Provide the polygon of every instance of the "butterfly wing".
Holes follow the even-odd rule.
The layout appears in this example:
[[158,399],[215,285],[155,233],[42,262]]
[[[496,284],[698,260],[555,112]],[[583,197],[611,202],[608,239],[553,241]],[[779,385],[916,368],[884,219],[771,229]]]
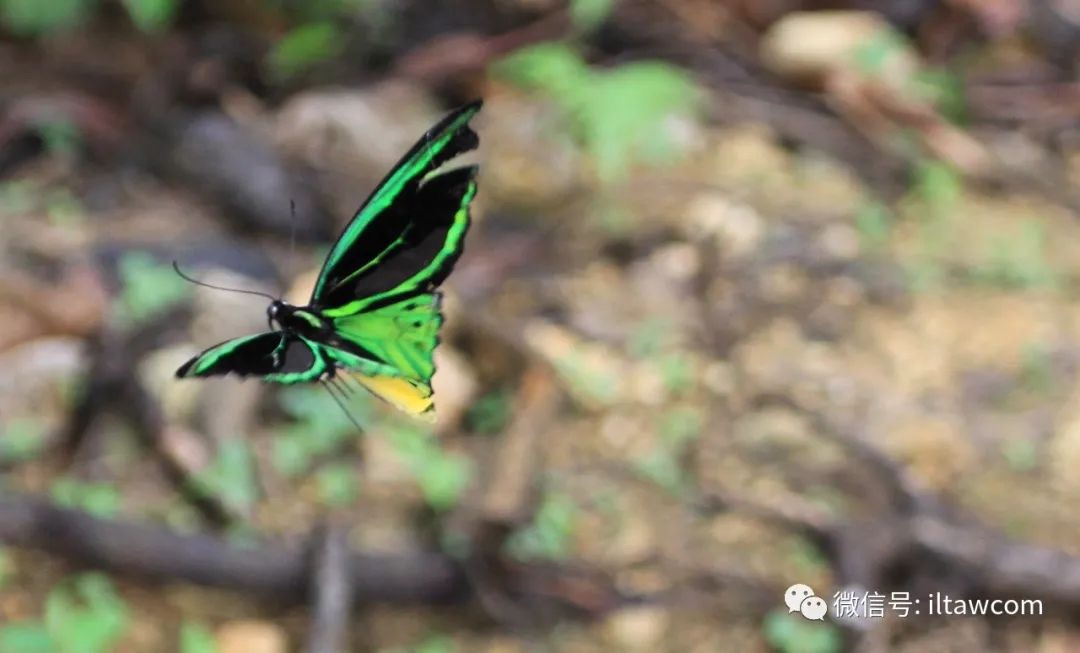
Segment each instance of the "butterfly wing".
[[426,418],[433,416],[431,380],[435,369],[433,355],[442,321],[436,288],[443,282],[461,253],[470,218],[469,205],[476,192],[476,166],[431,175],[440,165],[457,155],[476,147],[479,139],[467,124],[482,106],[477,102],[455,111],[428,132],[399,163],[362,206],[329,253],[309,303],[332,322],[338,347],[325,343],[327,358],[374,394],[410,414]]
[[267,332],[259,334],[228,340],[209,348],[191,359],[179,368],[176,373],[177,378],[202,377],[235,374],[242,376],[259,376],[265,381],[289,384],[315,381],[330,369],[330,363],[324,349],[318,344],[304,338],[279,332]]
[[482,103],[476,102],[453,112],[425,134],[392,170],[360,208],[332,247],[319,275],[309,304],[329,317],[350,314],[392,302],[410,293],[427,292],[442,282],[460,253],[469,221],[468,206],[475,192],[475,168],[465,168],[434,176],[428,176],[447,160],[478,146],[478,137],[468,124],[480,109]]
[[[407,413],[424,418],[432,418],[434,408],[430,383],[435,370],[433,354],[438,342],[438,331],[443,319],[439,309],[440,297],[437,293],[423,293],[373,309],[333,319],[334,330],[344,350],[362,353],[363,364],[341,365],[354,372],[349,375],[374,394]],[[337,356],[337,348],[331,348],[328,355]]]

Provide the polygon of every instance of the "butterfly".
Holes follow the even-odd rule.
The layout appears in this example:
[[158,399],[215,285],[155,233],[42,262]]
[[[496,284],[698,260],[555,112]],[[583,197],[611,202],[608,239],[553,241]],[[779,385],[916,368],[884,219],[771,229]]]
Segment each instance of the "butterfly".
[[374,394],[412,415],[433,420],[434,408],[431,380],[435,370],[433,356],[442,320],[438,287],[447,277],[461,253],[470,221],[469,206],[476,192],[476,165],[432,174],[447,161],[478,146],[478,137],[468,124],[483,106],[477,101],[453,111],[423,135],[385,177],[355,213],[330,250],[318,276],[307,305],[296,306],[275,298],[266,310],[270,331],[224,341],[191,358],[175,372],[178,378],[203,377],[231,374],[260,377],[266,382],[292,384],[320,381],[330,385],[338,374],[354,380]]

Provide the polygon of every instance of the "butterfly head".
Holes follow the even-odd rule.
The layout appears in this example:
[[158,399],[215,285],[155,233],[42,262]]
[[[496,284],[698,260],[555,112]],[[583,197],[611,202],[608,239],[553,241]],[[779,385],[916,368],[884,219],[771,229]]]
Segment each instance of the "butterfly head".
[[281,300],[274,300],[267,308],[268,326],[269,324],[271,331],[275,322],[280,325],[289,312],[289,307],[287,303]]

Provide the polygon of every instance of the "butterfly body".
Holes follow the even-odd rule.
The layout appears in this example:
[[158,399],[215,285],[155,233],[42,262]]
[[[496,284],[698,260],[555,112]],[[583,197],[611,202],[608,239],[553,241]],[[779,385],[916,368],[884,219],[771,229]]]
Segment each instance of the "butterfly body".
[[274,323],[283,331],[319,338],[333,338],[333,326],[331,322],[319,314],[317,310],[308,306],[296,307],[282,300],[276,300],[267,307],[268,321],[273,329]]
[[469,205],[476,191],[475,165],[432,175],[444,161],[476,147],[478,139],[467,123],[481,107],[479,101],[455,111],[429,130],[392,170],[360,208],[331,248],[307,305],[297,306],[276,299],[266,308],[270,331],[226,341],[197,355],[177,370],[177,377],[199,377],[228,374],[261,377],[264,381],[287,384],[328,380],[345,373],[378,396],[414,415],[428,415],[434,409],[430,384],[434,369],[433,355],[441,323],[440,296],[436,289],[450,272],[461,251],[469,222]]

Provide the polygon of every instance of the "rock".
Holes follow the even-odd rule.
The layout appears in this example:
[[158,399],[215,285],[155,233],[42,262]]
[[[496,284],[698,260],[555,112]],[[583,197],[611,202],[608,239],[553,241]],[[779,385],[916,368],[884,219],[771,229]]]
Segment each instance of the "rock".
[[571,395],[585,406],[598,407],[614,405],[627,395],[628,369],[626,361],[608,347],[600,343],[586,341],[560,326],[541,320],[535,320],[526,325],[523,335],[527,345],[552,364],[558,373],[564,380]]
[[606,619],[603,628],[606,636],[618,650],[629,651],[654,651],[660,649],[661,642],[667,631],[670,621],[670,615],[666,610],[650,606],[619,610]]
[[696,239],[711,237],[716,239],[725,258],[738,258],[754,252],[761,242],[766,230],[765,224],[760,214],[750,206],[733,201],[724,193],[709,193],[697,196],[691,200],[685,211],[684,218],[685,228],[689,236]]
[[279,111],[273,125],[274,139],[278,146],[323,173],[320,179],[327,187],[327,194],[337,200],[333,209],[335,223],[340,226],[352,217],[352,212],[401,157],[441,116],[442,110],[422,87],[404,82],[389,82],[363,90],[331,88],[317,89],[294,95]]
[[774,206],[775,196],[786,197],[790,192],[790,155],[779,143],[775,133],[765,124],[754,123],[738,125],[719,131],[716,143],[708,157],[704,174],[704,182],[739,191],[741,197],[759,198],[769,206]]
[[274,137],[278,145],[320,166],[348,173],[381,178],[439,117],[442,112],[431,96],[422,87],[402,82],[389,82],[363,90],[338,88],[316,89],[292,96],[277,114],[274,126]]
[[287,653],[288,647],[286,634],[280,626],[266,621],[250,620],[239,620],[226,623],[217,629],[215,639],[219,653]]
[[[881,15],[867,11],[815,11],[811,12],[791,12],[772,25],[761,40],[760,53],[762,63],[774,73],[798,81],[818,84],[833,71],[844,70],[872,73],[874,77],[898,86],[911,82],[919,69],[919,59],[908,43],[892,29]],[[859,70],[868,68],[873,64],[872,70]]]
[[819,238],[820,249],[830,259],[840,261],[849,261],[858,257],[861,247],[858,233],[852,225],[841,223],[834,223],[825,227]]
[[517,95],[497,94],[488,99],[483,114],[484,125],[480,148],[483,162],[481,187],[483,194],[491,198],[494,204],[517,207],[523,210],[560,208],[574,192],[580,190],[581,180],[587,178],[581,153],[552,104],[530,101]]
[[1052,481],[1067,492],[1080,494],[1080,477],[1076,472],[1080,463],[1080,388],[1076,388],[1061,411],[1054,428],[1054,434],[1046,449],[1046,454]]
[[17,410],[37,402],[58,384],[76,378],[85,367],[86,359],[83,341],[72,338],[50,338],[35,340],[9,350],[0,355],[0,368],[9,372],[0,376],[0,415],[10,415]]
[[942,415],[913,415],[891,426],[888,430],[885,446],[907,464],[918,479],[928,487],[936,491],[948,491],[974,464],[976,456],[972,443],[956,420]]
[[857,173],[842,162],[823,155],[804,154],[793,161],[791,184],[785,196],[787,203],[787,211],[795,221],[819,224],[823,222],[831,224],[838,219],[850,219],[862,207],[866,205],[868,195]]
[[698,272],[701,265],[700,256],[698,250],[694,245],[687,243],[672,243],[658,248],[650,258],[655,270],[671,282],[678,284],[684,284],[692,280]]
[[475,372],[465,357],[444,342],[435,351],[436,372],[432,380],[432,384],[436,405],[437,430],[444,432],[453,429],[459,423],[475,398],[479,387]]
[[189,344],[183,344],[157,350],[148,354],[140,361],[137,373],[144,387],[158,399],[167,422],[183,422],[191,420],[195,414],[202,388],[198,383],[178,383],[174,372],[191,357],[199,353],[199,349]]
[[[286,236],[295,233],[296,237],[304,240],[323,239],[329,222],[311,191],[311,183],[300,170],[296,170],[254,132],[219,112],[207,111],[177,120],[170,135],[174,142],[171,162],[176,171],[201,193],[215,198],[226,210],[222,216],[237,221],[242,227],[270,231]],[[296,221],[290,210],[291,203],[295,204]]]

